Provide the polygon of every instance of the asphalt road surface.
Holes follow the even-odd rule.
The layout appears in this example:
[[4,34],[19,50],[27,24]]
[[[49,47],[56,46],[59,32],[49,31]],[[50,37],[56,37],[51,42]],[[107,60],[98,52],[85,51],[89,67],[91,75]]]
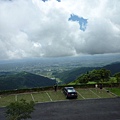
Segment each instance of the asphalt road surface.
[[[110,98],[108,99],[97,99],[79,100],[73,100],[57,102],[41,103],[40,103],[35,106],[35,110],[32,114],[32,120],[120,120],[120,98]],[[5,110],[7,108],[0,108],[0,120],[5,120],[5,114],[4,116]]]

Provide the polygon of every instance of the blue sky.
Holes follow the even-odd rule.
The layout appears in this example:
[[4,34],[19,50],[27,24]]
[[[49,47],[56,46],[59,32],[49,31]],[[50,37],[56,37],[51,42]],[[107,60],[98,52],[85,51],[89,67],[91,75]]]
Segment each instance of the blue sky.
[[[41,0],[44,2],[49,1],[47,0]],[[55,1],[61,2],[61,0],[57,0]]]
[[84,17],[80,17],[76,15],[72,14],[71,14],[69,19],[67,20],[71,21],[75,21],[78,22],[80,26],[80,30],[85,31],[87,27],[88,20],[83,18]]
[[[67,20],[71,21],[78,22],[79,26],[80,26],[80,30],[85,31],[86,29],[88,20],[82,17],[77,16],[79,15],[71,14],[69,19]],[[47,0],[41,0],[44,2],[49,1]],[[61,0],[57,0],[55,1],[61,2]]]

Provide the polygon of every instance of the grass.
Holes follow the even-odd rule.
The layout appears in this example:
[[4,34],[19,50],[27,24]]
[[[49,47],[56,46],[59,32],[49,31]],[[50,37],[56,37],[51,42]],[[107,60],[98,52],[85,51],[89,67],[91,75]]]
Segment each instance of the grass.
[[[61,90],[57,90],[57,92],[53,91],[55,90],[50,90],[48,91],[44,91],[33,93],[20,94],[10,95],[4,96],[0,96],[0,106],[6,106],[12,102],[22,100],[20,99],[24,99],[28,102],[33,101],[36,103],[45,102],[52,102],[57,101],[66,100],[66,98],[62,91]],[[78,93],[78,100],[88,99],[92,99],[96,98],[94,99],[103,98],[108,98],[115,97],[114,95],[109,92],[108,92],[104,89],[100,90],[98,87],[98,89],[92,88],[88,88],[84,89],[76,88],[76,90]],[[111,88],[113,89],[109,89],[110,91],[115,93],[116,94],[120,96],[120,88]]]
[[80,89],[76,91],[80,94],[78,95],[84,96],[81,98],[85,99],[92,98],[96,98],[98,97],[89,90],[91,89]]
[[17,94],[17,99],[16,100],[20,101],[22,99],[26,100],[26,102],[28,102],[32,101],[32,99],[31,94],[19,94],[18,96]]
[[10,104],[11,102],[15,102],[15,96],[13,95],[10,95],[6,96],[2,96],[0,99],[0,106],[6,106]]
[[96,82],[92,81],[90,81],[86,84],[96,84]]
[[101,91],[98,87],[98,89],[92,89],[93,92],[98,96],[100,97],[98,98],[109,98],[114,97],[114,96],[106,91],[106,89],[102,89]]
[[40,92],[36,93],[33,93],[33,96],[35,100],[35,102],[49,102],[51,100],[49,98],[46,94],[46,92]]
[[120,96],[120,88],[107,88],[109,91],[119,96]]
[[52,100],[52,101],[65,100],[65,97],[61,90],[56,91],[58,92],[53,91],[49,91],[47,92],[50,96]]

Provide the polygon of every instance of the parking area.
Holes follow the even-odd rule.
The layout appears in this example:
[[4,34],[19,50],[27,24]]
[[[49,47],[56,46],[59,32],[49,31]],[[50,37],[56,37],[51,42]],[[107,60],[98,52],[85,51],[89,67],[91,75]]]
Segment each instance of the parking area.
[[[102,99],[104,98],[98,99],[94,99],[76,100],[61,101],[53,102],[49,102],[39,103],[35,105],[35,109],[33,113],[30,115],[32,115],[32,120],[116,120],[120,120],[120,97],[115,97],[117,98],[108,98]],[[5,114],[6,108],[4,107],[2,108],[1,106],[0,111],[0,120],[5,120]],[[31,119],[27,119],[30,120],[31,120]]]
[[[120,120],[120,98],[116,98],[118,97],[114,98],[108,98],[102,99],[104,98],[99,99],[95,99],[77,100],[62,101],[56,102],[51,102],[39,104],[36,104],[35,109],[35,110],[32,114],[32,120]],[[29,120],[31,120],[30,118]]]
[[[22,100],[20,99],[24,99],[28,102],[33,101],[37,103],[50,102],[62,101],[66,101],[70,99],[66,99],[66,98],[61,89],[59,90],[58,90],[55,92],[54,90],[50,90],[31,93],[16,94],[12,95],[0,96],[0,107],[6,106],[7,105],[12,102]],[[109,92],[106,91],[106,89],[101,89],[103,90],[92,88],[85,88],[87,89],[76,88],[77,94],[78,92],[78,96],[77,100],[89,99],[93,99],[108,98],[112,98],[116,97],[115,94],[113,94]]]

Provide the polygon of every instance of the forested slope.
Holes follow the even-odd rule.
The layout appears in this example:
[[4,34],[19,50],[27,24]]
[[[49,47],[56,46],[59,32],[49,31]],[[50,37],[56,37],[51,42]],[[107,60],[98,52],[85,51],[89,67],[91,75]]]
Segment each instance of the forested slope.
[[0,73],[0,90],[7,90],[16,89],[31,88],[38,87],[51,86],[55,84],[57,82],[54,80],[52,80],[46,77],[40,76],[41,75],[36,75],[31,73],[25,72],[15,73],[11,72],[13,73],[7,73],[4,72]]
[[110,70],[112,75],[118,72],[120,72],[120,62],[116,62],[102,67],[84,67],[71,70],[60,73],[54,73],[53,75],[63,81],[61,82],[64,83],[68,83],[73,81],[77,79],[78,76],[79,78],[79,76],[88,72],[95,69],[97,70],[103,68],[108,69],[106,70]]

